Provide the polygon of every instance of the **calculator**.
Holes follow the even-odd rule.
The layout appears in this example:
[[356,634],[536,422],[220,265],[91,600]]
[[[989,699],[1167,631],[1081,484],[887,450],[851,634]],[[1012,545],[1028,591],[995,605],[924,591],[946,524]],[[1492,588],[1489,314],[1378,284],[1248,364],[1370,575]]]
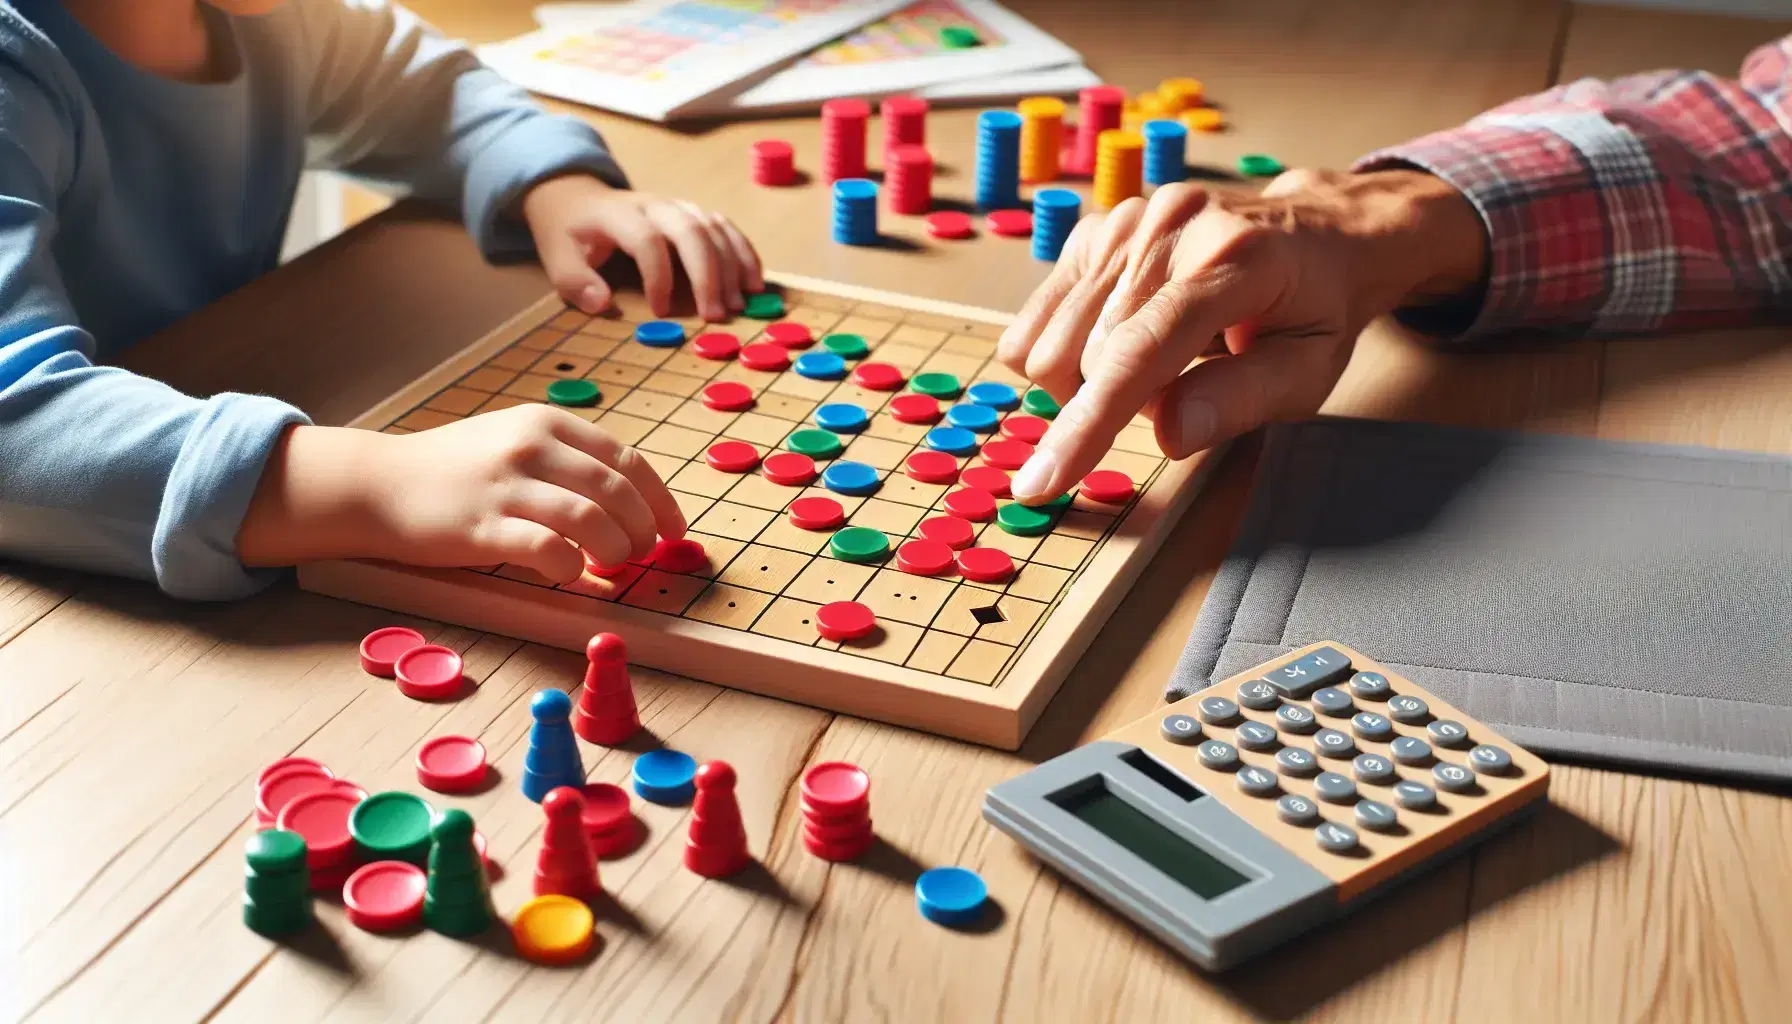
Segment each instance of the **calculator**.
[[1544,806],[1550,776],[1545,763],[1423,688],[1340,643],[1321,641],[1227,679],[988,790],[983,807],[985,819],[1205,969],[1223,970],[1363,903],[1409,876],[1428,869]]

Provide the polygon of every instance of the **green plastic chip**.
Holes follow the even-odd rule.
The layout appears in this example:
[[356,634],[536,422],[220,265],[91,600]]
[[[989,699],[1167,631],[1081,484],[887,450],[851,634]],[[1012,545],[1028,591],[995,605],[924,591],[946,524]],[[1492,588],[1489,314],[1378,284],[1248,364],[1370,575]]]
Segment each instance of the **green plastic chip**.
[[1278,175],[1285,170],[1284,165],[1274,157],[1263,154],[1247,154],[1240,157],[1237,162],[1237,170],[1243,175],[1255,177],[1268,177]]
[[435,813],[427,802],[412,794],[399,791],[390,791],[372,795],[358,804],[350,814],[349,829],[357,844],[370,860],[403,860],[419,863],[428,856]]
[[1025,412],[1048,420],[1056,417],[1060,410],[1058,402],[1048,393],[1038,388],[1029,390],[1023,397],[1022,406]]
[[940,38],[943,45],[950,49],[965,49],[977,46],[980,42],[980,38],[975,30],[965,26],[949,26],[940,30]]
[[246,844],[246,865],[258,872],[269,873],[279,873],[295,871],[306,866],[307,845],[302,836],[295,832],[277,829],[256,833]]
[[875,529],[857,526],[847,526],[834,533],[829,544],[831,553],[842,560],[854,562],[870,562],[884,557],[889,552],[889,540],[885,534]]
[[1018,536],[1033,536],[1048,532],[1052,522],[1052,515],[1043,509],[1026,506],[1012,502],[1002,506],[997,513],[997,522],[1001,529],[1008,533]]
[[744,315],[750,318],[765,320],[775,320],[785,315],[785,305],[781,296],[773,292],[763,292],[747,296],[744,309]]
[[600,388],[595,382],[585,379],[562,379],[553,381],[546,386],[546,395],[550,402],[563,406],[586,407],[596,404],[600,397]]
[[811,428],[794,431],[786,441],[787,450],[815,458],[831,458],[843,451],[844,444],[840,437],[829,431],[817,428]]
[[948,399],[958,396],[962,390],[962,386],[957,377],[949,373],[935,371],[916,374],[910,381],[910,387],[915,392],[937,398]]
[[868,354],[869,348],[867,342],[861,335],[851,333],[827,334],[820,343],[829,351],[845,359],[858,359]]

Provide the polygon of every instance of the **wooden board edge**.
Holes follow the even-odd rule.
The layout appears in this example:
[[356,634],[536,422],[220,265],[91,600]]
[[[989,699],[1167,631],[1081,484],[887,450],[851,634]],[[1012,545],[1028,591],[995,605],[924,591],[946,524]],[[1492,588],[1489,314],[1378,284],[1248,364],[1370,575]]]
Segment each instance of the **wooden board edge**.
[[1014,314],[979,307],[891,292],[875,288],[830,281],[798,274],[767,271],[765,276],[768,284],[838,296],[864,302],[870,302],[950,317],[981,321],[996,326],[1007,326],[1014,318]]

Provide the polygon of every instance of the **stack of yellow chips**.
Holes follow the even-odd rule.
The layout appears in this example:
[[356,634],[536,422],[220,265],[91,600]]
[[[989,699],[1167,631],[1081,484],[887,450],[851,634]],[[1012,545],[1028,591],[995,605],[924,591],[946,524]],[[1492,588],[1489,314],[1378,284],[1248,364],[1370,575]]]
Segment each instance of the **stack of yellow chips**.
[[1161,82],[1156,93],[1166,115],[1173,116],[1201,105],[1204,100],[1204,87],[1201,81],[1191,78],[1170,78]]
[[1020,179],[1030,184],[1054,181],[1058,176],[1063,133],[1063,120],[1066,109],[1064,102],[1056,97],[1033,97],[1020,101],[1017,110],[1022,119],[1020,139]]
[[1127,129],[1115,129],[1102,132],[1097,139],[1097,150],[1092,189],[1094,202],[1101,208],[1111,209],[1126,199],[1142,195],[1142,171],[1143,139],[1139,132]]
[[583,958],[589,951],[593,943],[594,915],[586,904],[569,896],[550,894],[532,898],[518,910],[512,925],[513,939],[518,953],[532,962],[547,965],[569,964]]

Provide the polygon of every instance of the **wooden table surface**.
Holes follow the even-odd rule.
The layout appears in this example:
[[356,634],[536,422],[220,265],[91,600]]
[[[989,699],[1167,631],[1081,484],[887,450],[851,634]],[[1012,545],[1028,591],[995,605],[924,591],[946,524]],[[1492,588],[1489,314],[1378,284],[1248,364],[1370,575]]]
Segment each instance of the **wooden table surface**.
[[[411,703],[357,669],[355,642],[395,616],[278,587],[247,602],[181,605],[142,585],[7,562],[0,577],[0,1020],[656,1020],[1111,1021],[1319,1018],[1330,1021],[1781,1020],[1792,989],[1792,805],[1781,795],[1562,765],[1542,819],[1229,976],[1205,977],[1034,862],[977,816],[985,787],[1152,710],[1242,510],[1257,452],[1249,440],[1234,452],[1070,679],[1018,757],[637,669],[643,719],[673,746],[736,765],[750,843],[764,867],[733,883],[704,882],[681,868],[682,815],[647,805],[648,844],[602,871],[615,903],[602,914],[600,952],[582,969],[535,969],[493,942],[367,936],[324,907],[324,927],[287,949],[246,932],[237,911],[252,778],[266,761],[297,751],[371,788],[415,788],[409,759],[422,738],[450,730],[482,735],[506,779],[497,790],[465,800],[507,871],[494,890],[502,911],[525,899],[541,815],[514,792],[532,692],[579,683],[579,656],[423,622],[425,633],[464,650],[477,694],[448,707]],[[1194,160],[1222,166],[1246,150],[1335,167],[1376,145],[1449,124],[1558,77],[1627,71],[1626,54],[1729,71],[1746,41],[1784,27],[1710,20],[1660,33],[1662,15],[1569,11],[1552,0],[1253,0],[1096,4],[1055,0],[1013,6],[1077,46],[1108,80],[1136,89],[1172,73],[1202,76],[1238,127],[1194,144]],[[299,403],[323,422],[343,422],[492,327],[545,290],[535,269],[484,266],[458,229],[401,205],[139,347],[130,364],[194,391],[263,390]],[[1490,355],[1439,355],[1378,325],[1367,333],[1327,412],[1792,453],[1792,351],[1783,332],[1740,331],[1606,344],[1510,345]],[[762,192],[745,181],[745,143],[775,133],[814,153],[815,126],[808,120],[676,132],[598,117],[640,183],[724,208],[752,232],[775,267],[934,297],[1013,309],[1044,273],[1015,242],[983,241],[869,251],[827,245],[819,191]],[[870,769],[881,846],[860,864],[831,867],[802,851],[794,792],[805,764],[847,757]],[[988,879],[998,911],[979,934],[946,933],[916,915],[910,883],[924,865],[968,864]],[[526,4],[437,0],[420,6],[449,32],[486,40],[526,28]],[[971,112],[945,112],[931,122],[947,195],[967,192]],[[584,748],[593,779],[623,780],[628,756]]]

